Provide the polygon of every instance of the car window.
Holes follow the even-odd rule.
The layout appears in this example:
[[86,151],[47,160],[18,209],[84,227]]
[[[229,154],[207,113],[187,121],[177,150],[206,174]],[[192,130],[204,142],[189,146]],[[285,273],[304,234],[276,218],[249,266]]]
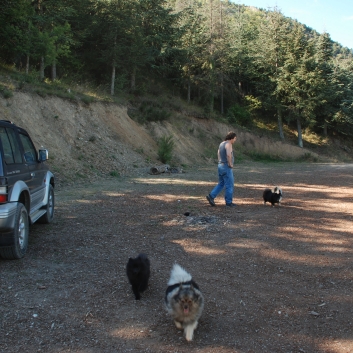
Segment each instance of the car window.
[[24,157],[26,162],[31,163],[36,162],[37,160],[36,151],[29,137],[28,136],[21,133],[19,134],[24,150]]
[[4,157],[6,164],[22,163],[21,151],[20,148],[19,143],[16,137],[16,135],[13,129],[8,128],[0,127],[0,136],[3,147]]

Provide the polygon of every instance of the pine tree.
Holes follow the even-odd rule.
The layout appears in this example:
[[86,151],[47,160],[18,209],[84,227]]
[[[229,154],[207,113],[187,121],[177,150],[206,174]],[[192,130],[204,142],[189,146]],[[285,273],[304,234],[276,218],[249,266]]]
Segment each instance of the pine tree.
[[316,57],[318,68],[318,78],[320,82],[318,88],[317,93],[318,103],[315,111],[317,118],[317,123],[322,126],[325,137],[328,133],[328,126],[335,112],[336,88],[333,78],[333,51],[332,42],[329,35],[326,33],[322,33],[317,40],[316,53]]
[[298,146],[303,148],[302,125],[311,126],[315,124],[315,119],[314,111],[316,104],[316,89],[318,85],[317,78],[317,67],[315,62],[313,42],[309,40],[302,25],[294,21],[291,35],[287,41],[286,56],[283,67],[281,69],[278,76],[278,82],[276,94],[283,97],[283,102],[291,112],[296,119],[298,138]]
[[286,58],[287,42],[290,30],[290,23],[276,7],[273,11],[267,11],[264,18],[259,27],[259,34],[256,41],[256,45],[252,49],[252,54],[254,58],[254,64],[256,69],[255,76],[257,88],[257,92],[261,95],[266,107],[270,108],[274,107],[276,112],[279,135],[282,140],[284,139],[282,115],[285,106],[283,100],[284,96],[282,91],[278,89],[280,77],[280,73],[284,65]]

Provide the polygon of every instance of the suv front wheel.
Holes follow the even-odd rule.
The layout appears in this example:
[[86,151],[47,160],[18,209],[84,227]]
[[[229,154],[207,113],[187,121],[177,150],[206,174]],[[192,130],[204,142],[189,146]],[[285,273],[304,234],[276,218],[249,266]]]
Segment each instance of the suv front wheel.
[[46,213],[38,219],[38,223],[42,223],[47,224],[51,222],[53,220],[54,216],[54,210],[55,200],[54,193],[54,189],[52,185],[49,185],[48,193],[48,197],[46,207]]
[[1,247],[0,250],[0,255],[5,259],[18,259],[22,258],[25,254],[27,249],[29,236],[29,222],[28,215],[27,211],[25,207],[22,203],[18,203],[16,211],[15,220],[15,226],[13,236],[13,246]]

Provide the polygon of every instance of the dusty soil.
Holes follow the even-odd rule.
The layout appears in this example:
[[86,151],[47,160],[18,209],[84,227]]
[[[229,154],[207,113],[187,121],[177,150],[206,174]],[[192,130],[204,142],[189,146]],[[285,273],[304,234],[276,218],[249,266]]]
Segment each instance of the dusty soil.
[[[352,261],[353,165],[325,164],[284,164],[240,164],[234,169],[236,183],[235,200],[238,208],[226,209],[221,195],[216,199],[217,207],[211,207],[204,198],[216,182],[216,166],[190,170],[182,174],[141,175],[134,178],[120,178],[74,188],[56,188],[56,218],[51,225],[36,224],[31,227],[29,251],[24,259],[17,261],[0,261],[0,351],[9,353],[22,352],[75,352],[79,353],[118,352],[251,352],[256,353],[271,352],[344,353],[353,352],[352,328],[353,324],[353,265]],[[192,342],[188,343],[174,326],[164,307],[163,299],[171,267],[176,262],[185,267],[198,283],[205,297],[205,308]],[[140,301],[135,301],[125,274],[127,259],[145,251],[151,260],[151,276],[149,288]],[[262,189],[280,185],[284,193],[282,207],[262,205]]]

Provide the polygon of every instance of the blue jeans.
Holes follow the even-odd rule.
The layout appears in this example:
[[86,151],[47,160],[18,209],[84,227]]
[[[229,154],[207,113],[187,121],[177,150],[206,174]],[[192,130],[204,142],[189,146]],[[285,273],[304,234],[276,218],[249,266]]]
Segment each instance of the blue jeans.
[[220,164],[222,163],[218,164],[218,173],[219,179],[218,183],[211,192],[210,195],[213,199],[217,197],[217,196],[223,189],[225,186],[225,198],[226,204],[230,204],[232,203],[234,187],[234,177],[232,168],[231,168],[226,164]]

